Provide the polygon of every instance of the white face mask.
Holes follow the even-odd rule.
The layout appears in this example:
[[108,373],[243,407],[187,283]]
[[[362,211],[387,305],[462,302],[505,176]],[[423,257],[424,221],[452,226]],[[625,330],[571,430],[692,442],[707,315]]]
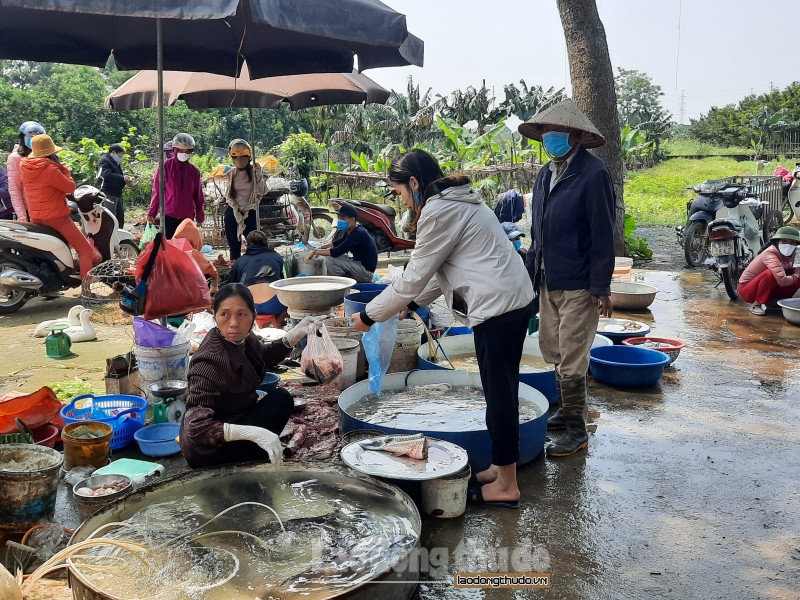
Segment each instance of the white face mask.
[[796,246],[791,244],[786,244],[778,243],[778,250],[783,256],[788,257],[792,255],[796,251]]
[[184,162],[188,161],[191,155],[190,153],[189,153],[180,152],[176,153],[176,156],[179,161]]
[[122,156],[117,154],[113,154],[111,155],[113,159],[117,164],[121,164]]

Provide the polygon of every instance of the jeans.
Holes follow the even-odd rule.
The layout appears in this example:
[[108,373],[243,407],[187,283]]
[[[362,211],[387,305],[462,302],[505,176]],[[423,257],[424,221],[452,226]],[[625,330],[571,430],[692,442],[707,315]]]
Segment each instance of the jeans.
[[[229,205],[225,211],[223,220],[226,239],[230,249],[230,260],[237,260],[241,255],[241,239],[237,237],[238,227],[233,210]],[[246,236],[257,228],[257,212],[254,210],[250,210],[245,219],[245,226],[243,236]]]

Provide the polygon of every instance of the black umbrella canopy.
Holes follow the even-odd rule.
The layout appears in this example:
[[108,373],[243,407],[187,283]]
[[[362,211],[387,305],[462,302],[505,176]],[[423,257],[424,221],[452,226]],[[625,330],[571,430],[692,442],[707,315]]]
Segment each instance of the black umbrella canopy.
[[162,19],[164,69],[179,71],[201,71],[236,76],[246,58],[252,78],[305,73],[348,72],[354,68],[354,56],[358,57],[358,70],[386,66],[423,65],[423,42],[407,32],[405,16],[375,0],[0,0],[0,58],[104,66],[111,51],[120,70],[146,69],[155,67],[156,30],[153,19]]

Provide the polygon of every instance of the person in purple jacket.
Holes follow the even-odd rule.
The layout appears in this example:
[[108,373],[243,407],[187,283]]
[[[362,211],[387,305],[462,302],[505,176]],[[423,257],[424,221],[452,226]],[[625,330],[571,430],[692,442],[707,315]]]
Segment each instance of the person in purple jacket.
[[11,201],[8,185],[8,179],[6,170],[0,166],[0,219],[12,219],[14,211]]
[[[164,163],[165,191],[165,234],[168,240],[172,238],[176,229],[185,218],[193,219],[200,226],[205,220],[201,175],[198,169],[188,161],[195,148],[195,141],[192,136],[186,133],[178,133],[171,142],[174,149],[174,156]],[[159,211],[159,183],[160,173],[157,169],[154,178],[151,203],[148,212],[148,220],[152,223],[157,223]]]

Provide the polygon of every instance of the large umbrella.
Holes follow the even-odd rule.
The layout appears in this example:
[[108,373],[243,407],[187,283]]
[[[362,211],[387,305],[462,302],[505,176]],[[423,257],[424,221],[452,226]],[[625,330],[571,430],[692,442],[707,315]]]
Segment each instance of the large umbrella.
[[[160,74],[164,69],[213,72],[236,77],[246,58],[253,77],[320,72],[350,72],[358,55],[358,69],[415,64],[422,66],[423,46],[421,40],[408,33],[404,16],[376,0],[52,0],[0,0],[0,58],[39,61],[49,61],[104,66],[112,50],[119,69],[156,68]],[[163,143],[163,105],[158,103],[158,143]],[[160,198],[163,230],[164,178],[160,178]],[[162,78],[158,76],[158,98],[163,97]],[[163,173],[163,152],[159,152],[159,165]]]
[[[284,101],[293,110],[335,104],[385,103],[389,99],[390,92],[368,77],[359,73],[323,73],[279,76],[251,80],[246,65],[240,77],[235,78],[209,73],[197,72],[165,71],[163,75],[164,84],[162,102],[169,107],[182,98],[191,109],[218,108],[278,108]],[[154,108],[158,106],[157,71],[146,70],[136,74],[111,93],[106,99],[106,107],[121,111],[145,108]]]

